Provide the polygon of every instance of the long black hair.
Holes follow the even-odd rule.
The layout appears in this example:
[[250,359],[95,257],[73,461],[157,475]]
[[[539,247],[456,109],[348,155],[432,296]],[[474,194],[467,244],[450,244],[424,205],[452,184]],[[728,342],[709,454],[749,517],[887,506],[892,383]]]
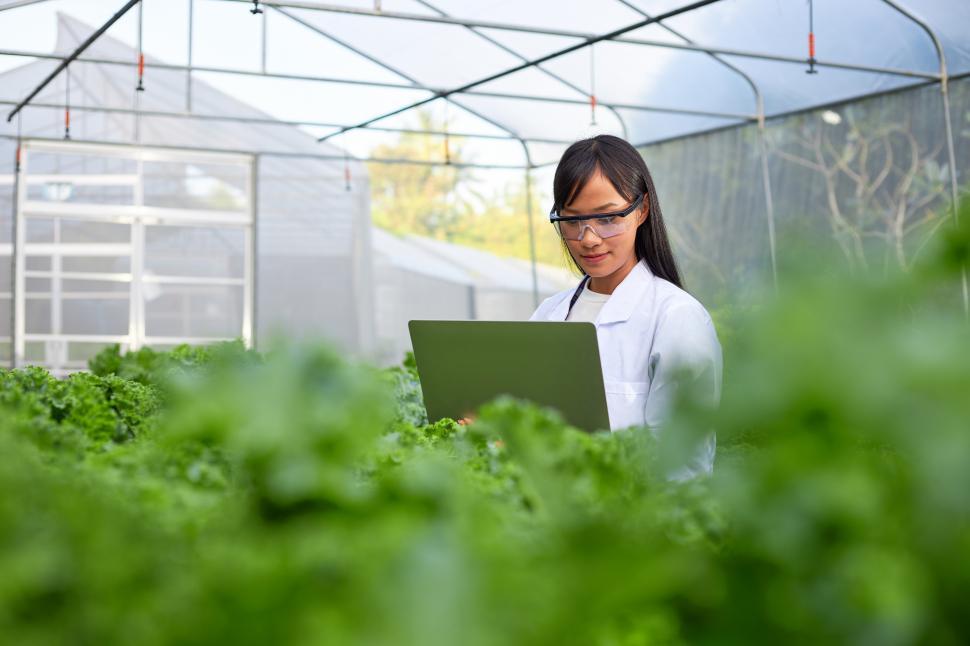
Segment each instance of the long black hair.
[[[610,135],[600,135],[575,142],[567,149],[560,160],[555,173],[553,189],[556,210],[569,205],[582,190],[590,178],[598,170],[606,177],[621,196],[632,203],[642,193],[649,210],[645,221],[637,228],[634,247],[637,260],[646,262],[653,274],[665,279],[685,290],[669,243],[656,190],[651,175],[643,158],[631,144],[618,137]],[[578,269],[582,271],[563,240],[564,249]]]

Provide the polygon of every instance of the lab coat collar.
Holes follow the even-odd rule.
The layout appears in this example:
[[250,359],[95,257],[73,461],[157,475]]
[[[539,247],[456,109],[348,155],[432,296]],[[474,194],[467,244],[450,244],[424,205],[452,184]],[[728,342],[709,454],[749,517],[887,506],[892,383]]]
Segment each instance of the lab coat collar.
[[[631,271],[617,287],[602,308],[596,322],[597,325],[614,323],[628,320],[641,302],[646,291],[652,284],[653,274],[642,259]],[[547,320],[556,321],[564,321],[568,313],[569,305],[573,292],[571,291],[552,309]]]
[[652,284],[653,273],[641,259],[618,286],[603,306],[595,324],[600,325],[626,321],[630,318],[635,310],[643,301],[643,296]]

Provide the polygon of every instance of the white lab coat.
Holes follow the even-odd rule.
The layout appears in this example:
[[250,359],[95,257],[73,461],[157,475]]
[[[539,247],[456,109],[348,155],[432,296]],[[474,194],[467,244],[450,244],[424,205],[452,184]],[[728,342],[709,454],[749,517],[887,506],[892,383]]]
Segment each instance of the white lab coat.
[[[616,430],[632,426],[648,426],[656,433],[661,431],[670,413],[679,379],[692,379],[707,404],[716,406],[720,401],[722,370],[722,352],[711,317],[701,303],[682,289],[652,273],[642,260],[630,272],[603,306],[595,322],[611,429]],[[548,297],[530,318],[535,321],[565,321],[575,287]],[[716,441],[712,432],[697,450],[685,468],[672,477],[680,479],[712,471]]]

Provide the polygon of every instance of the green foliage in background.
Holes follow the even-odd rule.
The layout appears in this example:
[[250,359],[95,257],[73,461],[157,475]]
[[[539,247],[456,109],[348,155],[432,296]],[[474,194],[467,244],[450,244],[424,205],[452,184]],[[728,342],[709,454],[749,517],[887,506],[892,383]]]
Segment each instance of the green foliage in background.
[[[646,429],[586,434],[566,426],[554,412],[505,398],[483,407],[473,425],[426,421],[414,361],[383,371],[347,363],[324,349],[283,347],[259,356],[236,345],[123,355],[112,348],[92,360],[92,371],[58,381],[37,368],[3,372],[0,413],[0,636],[15,644],[592,644],[596,645],[805,643],[962,644],[970,637],[965,601],[970,590],[970,329],[960,306],[961,272],[970,260],[970,209],[963,209],[961,230],[949,226],[918,268],[884,279],[848,280],[818,255],[799,270],[785,268],[778,297],[718,319],[729,322],[723,403],[715,414],[682,399],[672,425],[657,437]],[[681,483],[666,480],[688,440],[713,425],[718,430],[718,456],[713,477]]]
[[[434,135],[404,133],[396,142],[379,146],[373,152],[374,157],[432,160],[439,165],[394,164],[368,163],[371,191],[371,211],[374,224],[399,235],[413,234],[486,250],[499,256],[531,259],[528,229],[528,200],[523,172],[517,173],[501,187],[487,192],[482,189],[484,171],[460,165],[472,161],[466,152],[463,138]],[[549,207],[533,181],[532,190],[532,227],[538,262],[560,267],[571,266],[559,238],[546,218]],[[436,121],[428,112],[418,112],[418,130],[445,131],[447,124]]]

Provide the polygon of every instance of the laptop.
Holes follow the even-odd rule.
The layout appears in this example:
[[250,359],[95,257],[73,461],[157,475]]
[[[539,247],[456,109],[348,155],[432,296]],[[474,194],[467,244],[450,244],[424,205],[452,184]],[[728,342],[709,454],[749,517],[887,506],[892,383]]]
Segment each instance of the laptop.
[[445,417],[458,418],[470,415],[481,405],[501,395],[508,395],[557,409],[569,424],[588,431],[606,430],[610,428],[595,326],[591,323],[569,322],[449,321],[411,320],[408,326],[429,420],[433,422]]

